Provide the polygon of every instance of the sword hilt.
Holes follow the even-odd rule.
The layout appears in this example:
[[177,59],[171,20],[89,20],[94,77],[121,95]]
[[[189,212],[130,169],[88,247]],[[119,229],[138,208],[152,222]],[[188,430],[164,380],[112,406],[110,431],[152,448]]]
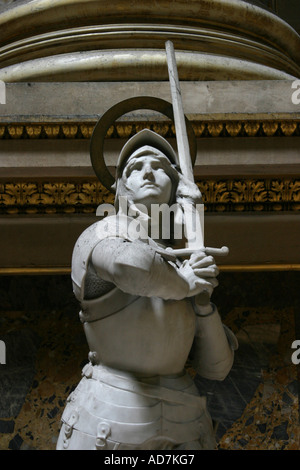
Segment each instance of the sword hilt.
[[219,248],[206,247],[202,247],[198,250],[194,248],[190,248],[176,249],[168,248],[165,250],[173,254],[177,257],[180,257],[189,256],[194,253],[198,251],[204,251],[207,255],[218,256],[227,256],[229,253],[229,248],[225,246]]

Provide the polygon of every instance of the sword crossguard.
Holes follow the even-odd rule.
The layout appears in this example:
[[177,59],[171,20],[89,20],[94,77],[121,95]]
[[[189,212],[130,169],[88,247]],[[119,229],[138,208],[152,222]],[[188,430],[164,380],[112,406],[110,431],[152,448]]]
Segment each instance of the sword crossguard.
[[181,257],[188,256],[199,251],[204,251],[207,255],[218,256],[227,256],[229,253],[229,248],[226,246],[219,248],[206,247],[202,247],[198,249],[192,248],[175,249],[167,248],[166,251],[169,252],[177,257]]

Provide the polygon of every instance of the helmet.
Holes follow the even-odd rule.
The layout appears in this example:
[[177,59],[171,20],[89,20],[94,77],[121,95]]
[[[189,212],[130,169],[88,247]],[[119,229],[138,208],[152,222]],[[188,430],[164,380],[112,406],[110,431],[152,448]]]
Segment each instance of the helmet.
[[117,164],[117,179],[121,176],[124,168],[128,160],[133,153],[140,148],[144,146],[149,146],[156,149],[166,157],[167,157],[171,164],[178,165],[178,159],[176,154],[174,150],[170,144],[163,137],[156,133],[148,129],[144,129],[139,132],[129,139],[123,147],[120,153]]

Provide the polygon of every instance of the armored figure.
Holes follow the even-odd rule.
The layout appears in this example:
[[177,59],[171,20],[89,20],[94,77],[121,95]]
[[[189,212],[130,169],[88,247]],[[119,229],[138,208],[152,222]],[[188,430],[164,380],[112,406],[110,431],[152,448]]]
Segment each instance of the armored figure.
[[[89,362],[83,369],[83,378],[69,397],[62,418],[62,426],[56,449],[112,450],[117,449],[214,449],[216,445],[212,421],[206,407],[205,397],[201,397],[191,377],[184,369],[189,356],[197,372],[207,379],[223,380],[231,369],[236,341],[231,331],[223,325],[216,308],[209,300],[217,281],[218,269],[213,258],[201,250],[183,259],[174,256],[170,249],[182,241],[175,240],[172,230],[167,241],[159,230],[156,239],[149,236],[151,223],[159,223],[151,217],[151,208],[156,204],[176,204],[179,209],[175,217],[178,224],[184,224],[183,203],[196,204],[202,197],[196,185],[185,180],[177,168],[176,153],[165,139],[149,130],[143,130],[130,139],[122,149],[118,161],[116,179],[116,214],[107,216],[86,229],[79,238],[74,248],[72,262],[72,279],[74,293],[81,305],[80,316],[90,349]],[[122,196],[127,201],[126,209],[120,202]],[[143,221],[137,231],[136,221]]]

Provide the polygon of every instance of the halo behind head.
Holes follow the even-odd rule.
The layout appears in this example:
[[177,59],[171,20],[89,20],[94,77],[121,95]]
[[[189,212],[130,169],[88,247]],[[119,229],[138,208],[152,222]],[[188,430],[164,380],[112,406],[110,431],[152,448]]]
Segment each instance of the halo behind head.
[[[165,116],[169,119],[174,122],[174,117],[172,104],[162,99],[151,96],[139,96],[126,99],[116,104],[102,115],[98,121],[94,129],[90,144],[90,150],[91,162],[96,175],[101,183],[110,191],[115,193],[115,179],[106,165],[104,157],[104,142],[108,130],[117,119],[129,112],[141,109],[145,109],[158,112]],[[193,165],[196,159],[197,147],[196,138],[192,124],[185,116],[192,161]]]

